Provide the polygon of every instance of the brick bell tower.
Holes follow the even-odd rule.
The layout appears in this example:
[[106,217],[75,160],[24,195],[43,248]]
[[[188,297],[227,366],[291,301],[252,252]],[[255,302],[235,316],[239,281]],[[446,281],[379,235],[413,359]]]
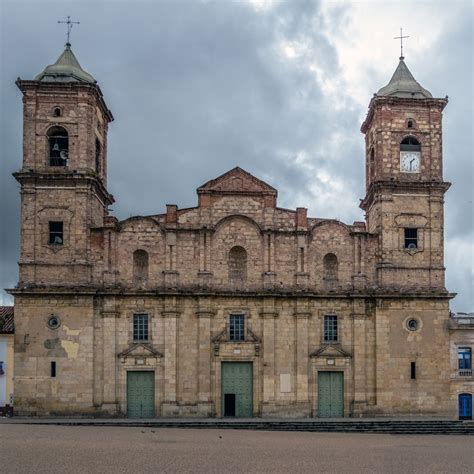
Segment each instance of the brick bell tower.
[[107,137],[108,125],[114,118],[106,105],[96,80],[82,68],[72,51],[71,46],[69,42],[56,62],[48,66],[32,80],[17,80],[16,84],[23,93],[24,115],[23,148],[23,169],[13,174],[21,186],[21,236],[20,285],[39,284],[87,284],[91,280],[90,241],[90,229],[102,226],[107,212],[107,206],[114,202],[106,187],[107,167]]
[[365,211],[369,231],[379,236],[376,257],[378,286],[390,288],[417,288],[423,291],[430,289],[444,292],[444,248],[443,229],[444,195],[451,184],[443,181],[442,138],[442,113],[448,98],[435,98],[415,80],[401,56],[397,67],[389,83],[375,94],[370,103],[368,114],[360,130],[365,134],[366,156],[366,194],[360,206]]

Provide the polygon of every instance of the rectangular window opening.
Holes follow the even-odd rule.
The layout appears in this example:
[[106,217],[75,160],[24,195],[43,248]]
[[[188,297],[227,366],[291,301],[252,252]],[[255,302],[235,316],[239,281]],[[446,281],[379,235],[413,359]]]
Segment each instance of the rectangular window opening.
[[324,318],[324,342],[338,342],[338,323],[336,315],[325,315]]
[[50,368],[50,376],[52,377],[56,377],[56,363],[55,361],[51,361]]
[[462,347],[458,348],[458,366],[459,370],[472,370],[472,352],[471,348],[465,347]]
[[229,318],[229,337],[230,341],[245,341],[245,316],[241,315],[231,314]]
[[51,245],[63,245],[63,222],[55,221],[50,221],[49,224],[49,238],[48,243]]
[[418,229],[416,228],[405,228],[404,231],[404,248],[407,249],[417,249],[418,247]]
[[416,379],[416,362],[411,362],[411,379]]
[[149,338],[149,333],[148,314],[135,314],[133,318],[133,341],[147,341]]

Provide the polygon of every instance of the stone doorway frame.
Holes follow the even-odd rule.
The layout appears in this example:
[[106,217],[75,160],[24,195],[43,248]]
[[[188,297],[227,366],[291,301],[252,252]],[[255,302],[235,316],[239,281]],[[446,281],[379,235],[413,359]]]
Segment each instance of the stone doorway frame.
[[127,416],[128,401],[127,400],[127,382],[128,372],[133,371],[154,371],[155,397],[155,417],[161,417],[161,403],[164,398],[164,393],[163,374],[164,370],[163,363],[163,355],[146,344],[134,344],[129,348],[118,355],[119,361],[117,379],[117,393],[119,410],[122,415]]
[[318,419],[318,372],[327,371],[331,372],[338,371],[343,373],[343,386],[344,394],[343,401],[344,405],[343,414],[344,418],[351,416],[352,396],[353,383],[352,382],[352,356],[337,345],[326,345],[310,354],[311,362],[312,389],[311,390],[311,416]]

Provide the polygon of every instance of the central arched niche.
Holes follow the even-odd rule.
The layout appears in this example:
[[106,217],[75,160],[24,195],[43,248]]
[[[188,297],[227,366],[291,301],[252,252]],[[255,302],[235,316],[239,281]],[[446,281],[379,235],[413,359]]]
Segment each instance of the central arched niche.
[[133,281],[135,285],[141,285],[145,284],[148,280],[149,272],[149,259],[148,254],[145,250],[139,249],[134,251],[133,256]]
[[309,269],[311,286],[318,290],[347,289],[351,287],[354,268],[353,254],[354,244],[353,237],[348,226],[336,220],[325,220],[313,227],[309,249],[309,254],[308,259],[310,263]]
[[216,230],[212,238],[212,266],[216,284],[236,286],[257,286],[262,284],[262,262],[263,258],[262,249],[262,233],[257,223],[246,216],[232,216],[222,219],[216,226]]
[[234,284],[245,284],[247,280],[247,251],[241,246],[235,246],[230,249],[228,256],[228,275],[229,283]]

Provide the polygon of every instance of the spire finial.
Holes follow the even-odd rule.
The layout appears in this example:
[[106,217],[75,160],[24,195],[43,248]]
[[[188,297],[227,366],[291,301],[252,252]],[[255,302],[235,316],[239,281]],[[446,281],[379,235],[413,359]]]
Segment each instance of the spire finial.
[[57,21],[58,24],[63,23],[63,24],[67,24],[67,41],[66,46],[68,49],[71,45],[70,44],[70,33],[74,24],[80,24],[80,22],[78,21],[72,21],[70,20],[70,16],[68,15],[66,21]]
[[398,37],[394,37],[394,39],[400,39],[400,45],[401,51],[400,60],[402,60],[404,59],[403,52],[403,39],[405,38],[409,38],[409,36],[403,36],[403,32],[402,34],[403,29],[401,27],[400,30],[400,36]]

